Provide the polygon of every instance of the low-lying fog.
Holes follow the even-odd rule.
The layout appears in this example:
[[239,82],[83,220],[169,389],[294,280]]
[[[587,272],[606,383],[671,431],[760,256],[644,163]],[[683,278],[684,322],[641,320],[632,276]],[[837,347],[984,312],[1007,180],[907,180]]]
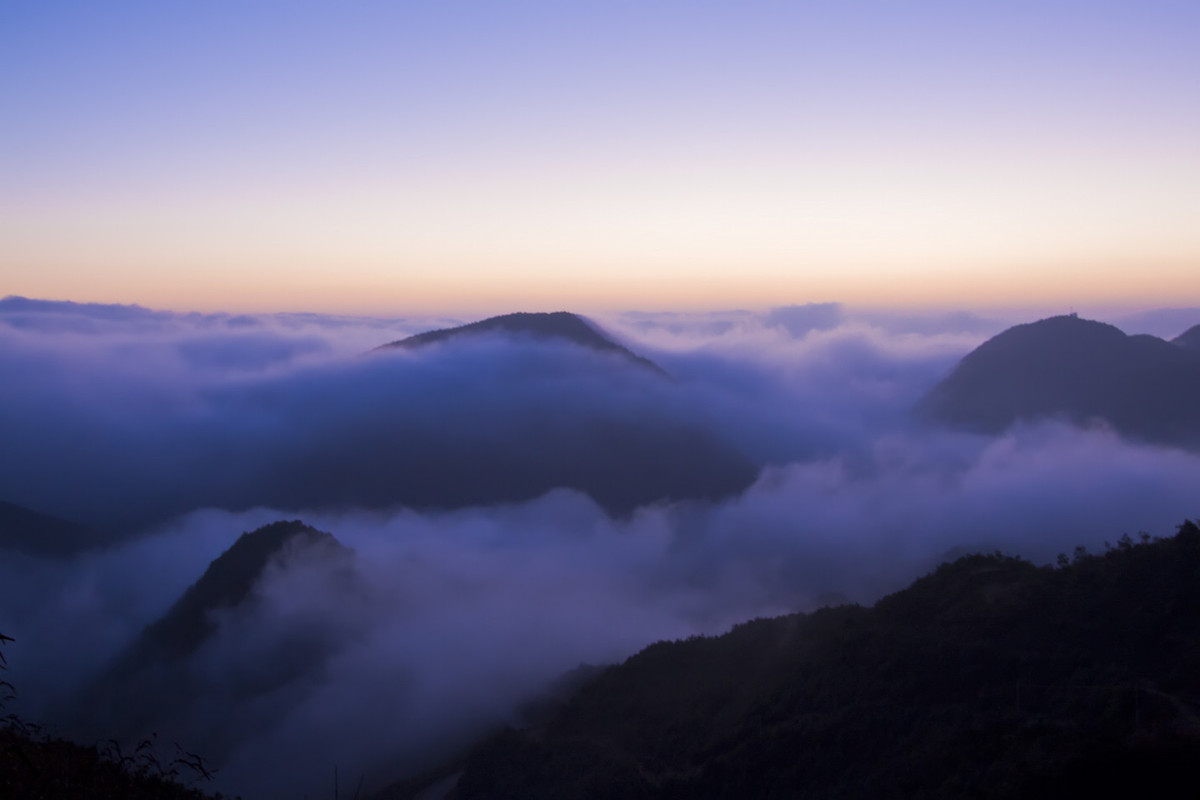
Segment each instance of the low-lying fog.
[[[620,315],[595,319],[611,335],[664,368],[675,380],[598,381],[578,364],[593,356],[568,345],[491,340],[409,353],[363,355],[369,349],[447,320],[370,320],[302,315],[243,317],[162,314],[137,309],[3,302],[0,313],[0,499],[70,518],[136,536],[64,561],[0,552],[0,631],[17,639],[5,650],[22,715],[56,724],[77,692],[148,624],[162,614],[240,534],[277,519],[301,518],[356,550],[354,585],[321,580],[308,568],[270,570],[254,613],[229,620],[197,656],[197,668],[219,676],[226,665],[247,663],[281,630],[303,628],[329,639],[329,653],[303,681],[249,704],[215,692],[193,704],[178,730],[159,733],[190,747],[215,727],[246,732],[220,765],[220,787],[248,796],[298,796],[328,782],[335,764],[351,786],[363,773],[368,788],[437,757],[494,723],[514,719],[516,705],[577,664],[616,662],[656,639],[721,632],[737,621],[844,601],[869,602],[904,585],[943,559],[966,551],[999,549],[1045,563],[1081,544],[1095,551],[1126,533],[1170,534],[1184,518],[1197,516],[1198,455],[1124,441],[1109,432],[1045,422],[988,438],[916,426],[907,411],[962,355],[1012,322],[963,314],[926,317],[858,313],[830,304],[782,309],[766,314]],[[272,470],[301,458],[384,463],[405,453],[373,452],[391,440],[370,434],[396,424],[431,425],[445,440],[470,443],[474,420],[517,425],[550,405],[575,404],[703,425],[765,467],[759,481],[743,495],[714,504],[692,501],[641,508],[628,518],[611,518],[586,496],[562,489],[521,504],[423,513],[402,509],[212,508],[206,498],[255,496],[229,489],[272,480]],[[439,430],[446,396],[455,397],[453,424]]]

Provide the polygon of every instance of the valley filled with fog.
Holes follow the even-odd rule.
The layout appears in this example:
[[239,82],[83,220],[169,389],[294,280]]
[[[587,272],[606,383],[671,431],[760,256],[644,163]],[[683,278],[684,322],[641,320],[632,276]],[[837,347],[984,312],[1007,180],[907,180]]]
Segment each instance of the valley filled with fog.
[[[471,319],[384,319],[293,314],[248,316],[186,314],[8,298],[0,303],[0,500],[79,524],[90,545],[56,557],[12,544],[0,553],[0,631],[17,640],[6,650],[19,713],[65,733],[97,727],[78,712],[111,665],[244,532],[292,518],[332,535],[353,554],[334,563],[307,556],[274,561],[256,584],[254,603],[217,615],[215,632],[187,658],[194,696],[162,700],[151,683],[137,702],[172,710],[153,729],[216,762],[220,788],[255,797],[297,792],[337,767],[370,788],[434,764],[497,724],[512,720],[562,674],[582,664],[616,663],[656,640],[719,633],[746,619],[849,602],[869,604],[957,554],[1000,550],[1046,564],[1080,546],[1099,551],[1126,533],[1166,534],[1196,512],[1200,452],[1125,437],[1099,421],[1081,425],[1053,419],[1017,423],[996,434],[971,433],[921,419],[912,409],[974,348],[1025,317],[867,312],[828,303],[755,312],[594,315],[597,330],[660,369],[563,340],[485,334],[408,350],[378,346]],[[1200,321],[1200,312],[1113,319],[1127,332],[1173,337]],[[287,675],[249,693],[244,687],[276,661]],[[669,472],[661,490],[637,493]],[[123,729],[120,710],[101,720]]]

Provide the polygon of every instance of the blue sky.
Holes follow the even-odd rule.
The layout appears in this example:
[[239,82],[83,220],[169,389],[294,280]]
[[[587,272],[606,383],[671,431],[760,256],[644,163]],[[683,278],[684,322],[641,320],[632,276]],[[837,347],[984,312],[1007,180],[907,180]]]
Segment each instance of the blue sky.
[[180,3],[0,3],[0,236],[0,292],[176,308],[356,311],[441,311],[553,307],[668,308],[840,300],[865,304],[966,305],[1078,302],[1141,306],[1200,301],[1200,8],[1193,3]]

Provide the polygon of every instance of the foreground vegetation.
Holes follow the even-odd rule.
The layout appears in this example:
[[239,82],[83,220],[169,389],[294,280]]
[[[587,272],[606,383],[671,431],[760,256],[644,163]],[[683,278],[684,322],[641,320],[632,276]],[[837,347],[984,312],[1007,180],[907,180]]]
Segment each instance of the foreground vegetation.
[[1198,796],[1200,780],[1200,528],[1188,521],[1171,539],[1135,543],[1127,537],[1101,555],[1060,556],[1058,569],[999,554],[969,556],[947,564],[872,607],[846,606],[746,623],[724,635],[652,645],[620,666],[609,668],[535,728],[502,731],[475,749],[465,762],[458,798],[744,798]]
[[[8,800],[73,800],[84,798],[101,800],[220,800],[222,795],[210,796],[181,782],[209,779],[211,775],[202,758],[175,746],[171,756],[164,758],[157,743],[151,740],[144,741],[129,753],[125,753],[116,741],[100,746],[86,746],[47,734],[40,728],[10,714],[0,719],[0,796]],[[7,681],[0,681],[0,715],[7,701],[14,699],[13,688]],[[14,640],[0,633],[0,646]],[[0,670],[7,667],[4,654],[0,651]]]

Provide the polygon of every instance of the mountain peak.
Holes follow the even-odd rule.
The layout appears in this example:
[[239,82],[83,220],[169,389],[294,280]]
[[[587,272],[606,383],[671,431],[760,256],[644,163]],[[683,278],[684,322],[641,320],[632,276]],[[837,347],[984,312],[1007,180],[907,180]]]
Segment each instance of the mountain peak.
[[214,625],[210,615],[216,610],[237,607],[249,596],[272,559],[292,549],[320,548],[343,553],[344,548],[332,534],[315,529],[298,520],[274,522],[250,532],[243,532],[235,543],[210,564],[203,574],[159,620],[147,627],[141,641],[143,646],[172,658],[185,656],[197,649],[212,632]]
[[1189,329],[1179,336],[1172,340],[1172,344],[1200,353],[1200,323]]
[[[285,570],[310,561],[333,565],[338,570],[348,566],[351,552],[330,535],[296,520],[276,522],[242,534],[178,599],[163,616],[149,625],[83,693],[75,723],[88,739],[99,730],[123,738],[142,737],[165,721],[182,719],[188,706],[212,690],[213,677],[195,669],[195,654],[217,636],[223,617],[255,612],[258,600],[255,591],[272,563],[279,561]],[[218,677],[224,691],[235,691],[249,698],[280,688],[324,657],[320,638],[303,629],[295,641],[282,637],[283,648],[273,638],[275,630],[258,631],[255,644],[266,644],[248,660],[232,660]],[[221,726],[209,741],[206,752],[219,753],[237,733]]]
[[1149,335],[1128,336],[1112,325],[1067,315],[1016,326],[993,337],[968,354],[920,403],[917,412],[943,423],[984,432],[997,432],[1022,419],[1057,418],[1082,423],[1101,418],[1122,434],[1160,443],[1189,445],[1200,441],[1200,411],[1193,399],[1200,394],[1200,359],[1186,349]]
[[433,330],[382,345],[377,350],[394,348],[415,349],[460,338],[487,335],[521,336],[541,340],[561,340],[599,351],[613,353],[665,375],[663,370],[651,361],[634,353],[605,335],[596,325],[580,315],[564,311],[553,312],[518,312],[493,317],[453,328]]
[[1105,337],[1112,341],[1126,337],[1125,333],[1112,324],[1080,317],[1074,313],[1047,317],[1033,322],[1016,325],[995,336],[993,340],[1022,336],[1094,338]]

